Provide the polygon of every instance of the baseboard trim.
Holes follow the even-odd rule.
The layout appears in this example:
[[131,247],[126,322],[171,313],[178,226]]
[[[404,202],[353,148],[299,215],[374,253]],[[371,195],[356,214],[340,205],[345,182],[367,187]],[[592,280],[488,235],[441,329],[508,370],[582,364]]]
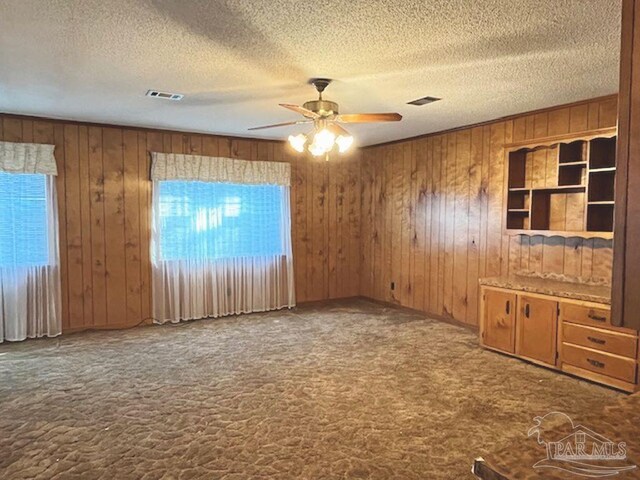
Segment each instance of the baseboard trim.
[[364,296],[360,296],[359,298],[373,302],[387,307],[394,308],[424,315],[430,319],[436,320],[438,321],[467,329],[477,333],[479,330],[479,326],[466,323],[453,318],[416,309],[395,303]]
[[352,296],[332,298],[326,299],[312,300],[308,300],[297,302],[294,308],[299,307],[312,306],[317,305],[330,304],[334,304],[340,302],[358,299],[362,299],[365,297],[357,296]]
[[[361,295],[327,299],[313,300],[298,302],[292,309],[294,310],[300,307],[310,307],[346,303],[356,300],[362,300],[374,303],[385,307],[422,315],[434,320],[460,327],[476,332],[478,331],[478,326],[465,323],[461,321],[448,317],[416,309],[398,304],[377,299]],[[62,335],[65,335],[89,331],[127,330],[128,329],[153,325],[153,319],[146,319],[138,323],[131,324],[89,325],[63,329]],[[240,315],[246,315],[250,313]]]
[[133,324],[124,324],[126,323],[118,324],[96,325],[81,326],[64,329],[63,328],[62,335],[72,334],[89,331],[98,331],[121,330],[125,330],[140,327],[153,325],[153,319],[147,319]]

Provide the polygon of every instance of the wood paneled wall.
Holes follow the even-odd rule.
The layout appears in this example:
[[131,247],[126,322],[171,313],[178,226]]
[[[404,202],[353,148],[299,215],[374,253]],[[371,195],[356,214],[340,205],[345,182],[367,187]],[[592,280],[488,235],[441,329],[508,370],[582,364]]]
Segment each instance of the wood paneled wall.
[[295,155],[281,142],[276,142],[156,130],[98,125],[0,114],[0,139],[5,141],[53,143],[59,170],[58,186],[63,304],[63,330],[67,332],[91,328],[120,328],[135,325],[151,317],[150,259],[149,254],[151,184],[149,180],[150,151],[199,154],[256,160],[287,161],[292,165],[291,210],[297,300],[302,302],[360,295],[398,304],[472,324],[477,324],[478,278],[523,270],[560,273],[585,277],[607,277],[611,276],[612,241],[531,237],[510,237],[503,234],[504,145],[511,142],[616,125],[616,96],[560,107],[477,126],[364,149],[347,159],[334,158],[329,162]]
[[477,324],[479,278],[523,270],[560,273],[585,277],[611,277],[612,242],[598,239],[586,240],[574,238],[510,237],[504,234],[504,145],[511,142],[614,126],[617,118],[616,97],[612,96],[520,116],[479,126],[363,149],[362,182],[362,269],[361,294],[372,298],[399,304],[471,324]]
[[284,143],[164,131],[97,125],[5,115],[0,115],[0,139],[6,141],[46,143],[54,144],[59,173],[57,183],[59,207],[63,321],[64,332],[92,328],[120,328],[135,325],[151,317],[150,259],[149,255],[151,183],[149,179],[150,151],[199,154],[254,160],[287,161],[292,164],[291,213],[297,301],[301,302],[358,295],[360,276],[360,169],[359,152],[347,160],[333,159],[329,162],[292,155]]

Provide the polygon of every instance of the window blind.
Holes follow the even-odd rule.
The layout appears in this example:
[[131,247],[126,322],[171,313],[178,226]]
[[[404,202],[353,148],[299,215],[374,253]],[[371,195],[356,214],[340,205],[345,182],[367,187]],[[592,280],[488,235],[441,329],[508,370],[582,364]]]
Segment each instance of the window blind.
[[48,207],[46,187],[46,174],[14,174],[0,171],[0,266],[21,266],[44,265],[49,264],[49,240]]
[[192,181],[159,181],[158,216],[159,241],[156,254],[158,260],[211,259],[249,257],[272,255],[284,255],[285,249],[282,237],[282,207],[283,187],[272,185],[246,185]]

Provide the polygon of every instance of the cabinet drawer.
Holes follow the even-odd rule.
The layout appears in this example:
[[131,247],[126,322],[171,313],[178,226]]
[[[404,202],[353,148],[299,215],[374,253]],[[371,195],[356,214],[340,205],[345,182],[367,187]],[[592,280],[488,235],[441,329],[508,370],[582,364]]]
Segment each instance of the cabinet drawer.
[[562,362],[587,370],[601,374],[631,383],[635,383],[636,364],[634,360],[617,356],[607,353],[562,342]]
[[569,303],[562,302],[560,305],[561,320],[568,322],[581,324],[590,326],[606,328],[611,327],[610,318],[610,310],[606,309],[595,308]]
[[618,355],[635,359],[636,356],[637,338],[633,336],[606,330],[574,324],[566,323],[562,323],[562,341],[598,350],[613,353]]

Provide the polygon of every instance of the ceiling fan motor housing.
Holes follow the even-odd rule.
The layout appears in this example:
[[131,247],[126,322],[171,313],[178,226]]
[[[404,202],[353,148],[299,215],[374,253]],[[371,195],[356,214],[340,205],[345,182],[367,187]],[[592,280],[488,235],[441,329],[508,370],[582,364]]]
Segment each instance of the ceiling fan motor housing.
[[304,103],[303,107],[316,113],[324,117],[325,116],[336,115],[339,113],[338,108],[338,104],[334,102],[325,100],[315,100],[313,101],[309,101]]

